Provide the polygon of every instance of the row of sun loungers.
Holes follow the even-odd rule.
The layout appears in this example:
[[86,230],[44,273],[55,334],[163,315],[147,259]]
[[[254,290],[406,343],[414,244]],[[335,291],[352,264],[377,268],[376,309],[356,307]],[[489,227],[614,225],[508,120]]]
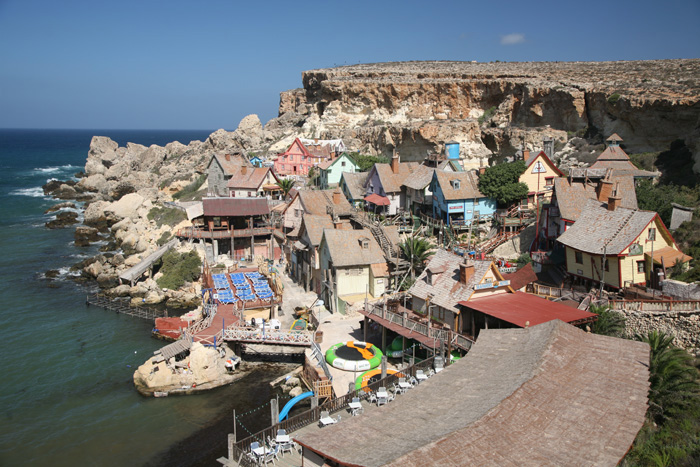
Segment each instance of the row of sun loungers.
[[[246,273],[237,273],[225,274],[213,274],[212,277],[219,301],[224,304],[235,303],[241,301],[269,300],[275,297],[267,281],[262,274],[255,272],[250,272]],[[231,289],[228,278],[229,276],[234,286],[235,292]]]

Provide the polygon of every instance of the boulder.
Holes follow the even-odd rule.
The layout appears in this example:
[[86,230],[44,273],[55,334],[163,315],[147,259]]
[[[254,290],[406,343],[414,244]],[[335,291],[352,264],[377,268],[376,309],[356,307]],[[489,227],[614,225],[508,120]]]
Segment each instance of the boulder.
[[63,202],[55,205],[51,207],[44,211],[44,214],[49,214],[49,213],[58,211],[62,209],[77,209],[75,204],[71,202]]
[[119,200],[108,205],[105,209],[105,211],[113,213],[116,218],[121,219],[129,217],[129,218],[133,218],[137,217],[137,212],[140,207],[146,203],[150,205],[151,203],[137,193],[131,193],[126,195]]
[[298,396],[302,394],[305,391],[299,386],[295,386],[297,387],[292,388],[289,393],[289,396],[293,398]]
[[76,246],[88,246],[92,242],[98,241],[100,239],[98,229],[92,227],[84,226],[77,226],[74,236]]
[[70,211],[66,212],[61,212],[56,215],[56,218],[44,224],[47,228],[52,229],[64,228],[68,226],[72,225],[78,222],[78,214],[75,212]]
[[103,173],[98,173],[83,178],[78,182],[78,186],[79,186],[84,190],[89,192],[93,192],[106,193],[109,187],[107,180]]
[[99,287],[104,289],[116,287],[119,283],[119,277],[115,274],[107,274],[103,273],[98,275],[96,279]]

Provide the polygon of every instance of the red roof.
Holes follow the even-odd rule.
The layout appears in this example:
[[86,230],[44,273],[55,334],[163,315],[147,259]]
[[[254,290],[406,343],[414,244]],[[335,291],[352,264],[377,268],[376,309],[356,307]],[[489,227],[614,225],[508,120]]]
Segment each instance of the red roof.
[[247,216],[268,215],[270,212],[266,198],[249,198],[245,199],[239,198],[203,198],[203,210],[204,216],[217,216],[240,217]]
[[387,206],[391,204],[390,200],[386,197],[374,193],[364,197],[365,201],[369,202],[378,206]]
[[568,323],[575,324],[594,321],[596,314],[576,309],[532,295],[521,292],[496,294],[481,298],[474,298],[468,301],[460,301],[458,304],[520,327],[533,326],[553,320],[558,319]]
[[531,263],[527,263],[526,265],[515,272],[507,274],[503,274],[503,279],[512,281],[510,285],[513,290],[518,290],[533,282],[535,282],[538,278],[533,268],[532,267]]

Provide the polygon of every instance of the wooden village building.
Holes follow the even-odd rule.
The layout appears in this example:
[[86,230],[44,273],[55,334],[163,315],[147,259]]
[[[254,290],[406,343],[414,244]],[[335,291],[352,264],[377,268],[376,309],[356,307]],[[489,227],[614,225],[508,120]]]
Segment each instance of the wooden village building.
[[555,179],[564,175],[550,159],[544,151],[531,155],[529,150],[524,150],[523,155],[526,165],[526,169],[520,177],[519,181],[526,184],[529,188],[527,198],[523,199],[521,205],[530,209],[535,209],[538,205],[541,206],[551,200]]
[[399,154],[395,152],[391,160],[391,164],[384,164],[376,163],[369,172],[365,184],[365,200],[368,209],[377,213],[389,215],[396,215],[398,211],[405,208],[405,197],[402,193],[402,187],[408,179],[414,175],[420,165],[415,162],[400,162]]
[[496,200],[488,198],[479,191],[477,171],[450,172],[435,170],[430,185],[430,190],[432,194],[432,207],[433,217],[444,221],[447,225],[462,226],[471,223],[473,219],[481,219],[490,218],[495,213],[497,205]]
[[296,138],[285,152],[278,154],[274,164],[275,172],[281,175],[295,175],[308,176],[310,168],[334,159],[344,152],[346,148],[341,140],[313,140]]
[[658,177],[659,173],[655,172],[651,172],[639,169],[634,165],[627,154],[619,145],[623,140],[617,134],[613,134],[606,140],[607,146],[605,150],[600,154],[596,160],[590,167],[590,169],[613,169],[616,175],[622,176],[625,175],[630,175],[637,179],[649,179]]
[[365,194],[364,185],[367,178],[367,173],[363,172],[357,172],[353,173],[349,172],[344,172],[341,176],[339,187],[352,207],[359,207],[364,206],[364,198]]
[[249,167],[244,165],[239,168],[237,172],[233,173],[227,183],[228,196],[233,197],[266,197],[270,198],[277,197],[282,193],[280,186],[276,184],[280,181],[270,167]]
[[590,199],[585,205],[576,223],[565,231],[557,240],[566,248],[566,268],[568,273],[579,280],[591,284],[617,289],[634,285],[649,285],[654,288],[658,288],[659,282],[665,278],[665,270],[678,263],[686,265],[691,258],[681,252],[670,233],[657,213],[620,207],[621,200],[620,196],[611,196],[606,203]]
[[333,188],[338,186],[341,178],[344,173],[356,173],[359,169],[357,164],[346,152],[334,159],[330,159],[318,165],[320,181],[320,188],[323,189]]
[[204,198],[202,202],[203,212],[202,218],[193,219],[193,226],[179,230],[176,235],[181,238],[193,240],[197,239],[206,244],[206,249],[212,252],[214,262],[219,255],[224,254],[235,260],[250,259],[257,254],[265,258],[279,260],[281,251],[272,238],[273,229],[269,221],[270,213],[267,198],[219,198]]
[[231,154],[216,154],[212,156],[207,167],[207,172],[208,192],[209,196],[229,196],[229,189],[227,185],[231,178],[239,172],[240,168],[244,166],[249,167],[253,167],[245,154],[239,152]]

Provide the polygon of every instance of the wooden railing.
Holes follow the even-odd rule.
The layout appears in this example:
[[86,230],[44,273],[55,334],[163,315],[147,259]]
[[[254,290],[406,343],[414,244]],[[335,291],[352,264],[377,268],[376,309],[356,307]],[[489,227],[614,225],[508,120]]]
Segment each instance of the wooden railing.
[[224,340],[253,343],[262,343],[309,346],[314,342],[314,332],[310,331],[265,329],[255,327],[239,326],[230,326],[225,329],[223,336]]
[[[407,317],[409,310],[399,313],[385,309],[381,306],[377,305],[373,305],[367,310],[370,314],[384,319],[392,323],[399,325],[408,330],[435,340],[437,342],[441,341],[447,344],[450,342],[464,350],[469,350],[474,342],[472,339],[448,329],[441,329],[433,327],[419,321],[411,319]],[[400,306],[393,307],[398,311],[404,308]]]
[[96,294],[86,296],[86,304],[98,306],[119,313],[150,320],[154,320],[159,317],[167,317],[168,315],[167,310],[158,310],[146,307],[136,306],[132,306],[130,303],[119,300],[115,300],[105,295],[94,293]]
[[190,239],[194,238],[198,239],[202,238],[209,239],[218,239],[246,237],[250,237],[254,235],[265,235],[272,234],[274,228],[268,226],[266,227],[261,227],[240,229],[224,230],[211,230],[199,229],[192,227],[186,227],[178,230],[175,236]]

